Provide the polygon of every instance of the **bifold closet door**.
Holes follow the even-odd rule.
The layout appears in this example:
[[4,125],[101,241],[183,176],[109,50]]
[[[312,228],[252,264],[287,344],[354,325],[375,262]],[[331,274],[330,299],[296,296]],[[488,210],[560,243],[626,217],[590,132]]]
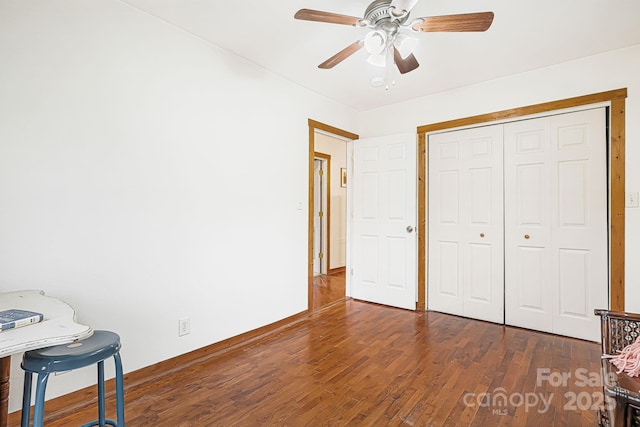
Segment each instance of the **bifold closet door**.
[[428,143],[429,156],[428,205],[428,309],[500,323],[504,322],[503,207],[503,146],[503,127],[498,125],[430,135]]
[[606,150],[606,108],[589,110],[504,124],[505,240],[505,324],[512,325],[595,341],[599,339],[599,321],[594,314],[594,308],[608,308],[607,207]]

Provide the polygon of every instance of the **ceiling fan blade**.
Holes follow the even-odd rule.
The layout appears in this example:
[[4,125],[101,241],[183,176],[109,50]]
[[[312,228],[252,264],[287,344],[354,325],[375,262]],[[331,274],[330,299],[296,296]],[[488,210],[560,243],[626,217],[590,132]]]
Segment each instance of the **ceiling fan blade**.
[[398,49],[394,47],[394,60],[397,67],[400,73],[404,74],[414,70],[419,67],[419,63],[413,54],[409,54],[406,58],[402,58],[402,57]]
[[356,26],[362,19],[361,18],[333,13],[307,9],[300,9],[294,16],[295,19],[312,21]]
[[451,15],[427,17],[420,18],[425,22],[413,24],[411,28],[417,31],[432,32],[479,32],[486,31],[492,24],[494,17],[494,12],[481,12],[479,13],[474,13]]
[[397,16],[401,16],[405,13],[410,12],[413,8],[418,2],[420,0],[392,0],[390,4],[390,8],[393,8],[393,14]]
[[333,56],[318,66],[318,68],[325,69],[330,69],[358,51],[363,47],[363,41],[359,40],[350,45]]

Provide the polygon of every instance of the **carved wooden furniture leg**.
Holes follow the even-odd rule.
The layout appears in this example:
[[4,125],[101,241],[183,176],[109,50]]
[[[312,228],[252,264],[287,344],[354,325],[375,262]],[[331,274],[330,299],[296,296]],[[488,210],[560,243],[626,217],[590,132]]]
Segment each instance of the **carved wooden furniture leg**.
[[10,369],[10,365],[11,357],[7,356],[0,359],[0,427],[7,427],[8,423],[8,409],[9,389]]
[[[640,415],[640,378],[628,376],[625,372],[617,373],[617,369],[606,359],[602,359],[602,371],[603,389],[605,396],[615,400],[614,404],[606,404],[605,418],[609,419],[603,424],[612,427],[621,427],[638,426],[637,420]],[[640,314],[605,310],[595,310],[595,314],[601,317],[602,354],[612,355],[617,354],[625,347],[635,342],[640,335]],[[603,425],[602,419],[599,424]]]

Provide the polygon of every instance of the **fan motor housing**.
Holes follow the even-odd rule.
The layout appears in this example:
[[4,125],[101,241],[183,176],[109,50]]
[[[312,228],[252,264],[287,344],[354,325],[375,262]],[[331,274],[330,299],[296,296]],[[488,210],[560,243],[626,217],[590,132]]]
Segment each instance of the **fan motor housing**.
[[[368,21],[371,25],[376,26],[379,22],[384,21],[391,21],[391,15],[389,11],[389,7],[391,3],[391,0],[375,0],[366,8],[364,15],[364,19]],[[405,23],[407,20],[409,15],[408,13],[396,20],[401,24]]]

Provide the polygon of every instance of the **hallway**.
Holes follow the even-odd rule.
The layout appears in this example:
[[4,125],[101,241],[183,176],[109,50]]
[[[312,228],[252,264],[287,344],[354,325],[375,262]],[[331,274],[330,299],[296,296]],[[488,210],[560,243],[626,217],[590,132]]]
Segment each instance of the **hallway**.
[[345,299],[345,269],[344,268],[334,271],[327,275],[318,275],[313,277],[313,304],[312,311],[316,311],[324,307]]

